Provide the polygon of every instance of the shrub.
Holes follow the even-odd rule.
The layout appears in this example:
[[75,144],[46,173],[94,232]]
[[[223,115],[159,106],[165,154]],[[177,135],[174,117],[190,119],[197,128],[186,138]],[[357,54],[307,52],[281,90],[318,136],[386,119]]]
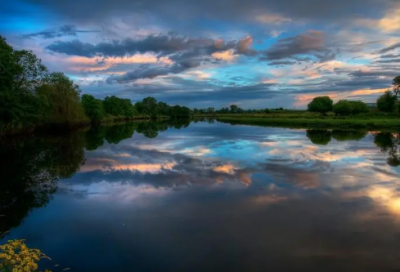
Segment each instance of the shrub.
[[333,107],[333,112],[337,115],[350,115],[352,112],[352,106],[350,102],[346,100],[339,100]]
[[311,112],[316,112],[320,113],[325,114],[333,109],[333,102],[330,98],[329,96],[323,96],[319,97],[315,97],[308,105],[308,110]]

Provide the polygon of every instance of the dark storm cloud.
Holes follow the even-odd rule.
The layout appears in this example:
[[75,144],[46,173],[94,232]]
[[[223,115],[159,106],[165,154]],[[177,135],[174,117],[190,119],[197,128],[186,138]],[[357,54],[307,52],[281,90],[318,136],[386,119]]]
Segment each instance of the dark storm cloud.
[[92,33],[101,32],[97,30],[80,30],[75,27],[77,26],[71,25],[65,25],[58,28],[32,33],[27,34],[20,36],[25,39],[29,38],[38,37],[45,39],[60,38],[58,37],[69,36],[77,36],[78,33]]
[[303,55],[309,55],[317,59],[321,62],[329,61],[335,58],[335,52],[325,46],[325,34],[321,32],[317,31],[311,31],[294,37],[286,38],[280,40],[270,48],[264,52],[264,56],[260,60],[276,60],[289,59],[302,60],[297,57]]
[[378,51],[378,53],[383,54],[381,53],[386,53],[394,50],[398,48],[400,48],[400,43],[397,43],[393,45],[385,48]]
[[186,60],[182,60],[173,64],[172,66],[164,66],[160,67],[148,66],[144,66],[140,67],[134,71],[128,72],[123,75],[110,76],[106,81],[108,83],[113,83],[115,82],[120,83],[124,83],[136,81],[138,79],[143,79],[147,78],[152,79],[156,77],[161,76],[172,74],[178,74],[183,72],[189,69],[194,68],[200,66],[201,62],[197,60],[193,59],[188,59]]
[[367,71],[357,70],[359,71],[354,71],[349,73],[349,76],[357,78],[362,77],[376,77],[383,76],[394,77],[398,75],[398,71],[388,70],[375,70]]
[[78,40],[70,41],[58,41],[46,47],[49,50],[58,53],[88,57],[100,56],[107,57],[120,57],[142,53],[151,52],[163,56],[182,52],[191,53],[194,55],[205,54],[209,55],[216,52],[234,49],[236,54],[254,55],[255,51],[250,48],[252,44],[252,38],[248,36],[235,42],[234,40],[226,42],[220,39],[200,38],[193,38],[171,34],[150,35],[142,39],[126,39],[118,41],[102,42],[97,44],[85,43]]

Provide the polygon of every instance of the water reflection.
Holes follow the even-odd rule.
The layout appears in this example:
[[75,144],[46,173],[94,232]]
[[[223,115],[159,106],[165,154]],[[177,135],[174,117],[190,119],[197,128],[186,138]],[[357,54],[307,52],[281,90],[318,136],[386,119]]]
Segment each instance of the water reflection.
[[37,137],[3,141],[0,146],[0,163],[1,167],[0,176],[0,234],[4,234],[12,228],[17,227],[32,209],[45,206],[52,199],[52,195],[57,192],[57,180],[71,178],[85,163],[85,149],[92,152],[106,143],[117,144],[123,140],[131,138],[135,131],[149,138],[153,138],[158,135],[158,131],[165,131],[168,127],[181,128],[186,127],[191,123],[187,120],[180,120],[173,123],[164,122],[142,123],[128,123],[105,127],[92,127],[88,131],[48,137]]
[[40,248],[54,259],[76,271],[312,271],[392,271],[400,268],[398,223],[400,218],[399,168],[391,161],[398,157],[399,134],[358,131],[302,130],[233,126],[203,120],[190,124],[186,122],[172,124],[167,122],[126,124],[110,127],[93,127],[89,131],[66,136],[32,139],[5,145],[0,148],[3,169],[0,177],[1,231],[11,230],[6,238],[25,238],[34,246]]
[[1,167],[0,176],[0,215],[2,215],[0,222],[0,233],[4,233],[10,229],[19,225],[32,209],[44,206],[51,200],[52,196],[57,190],[57,180],[65,178],[69,178],[77,171],[84,161],[84,149],[85,141],[82,133],[75,133],[61,137],[41,138],[27,138],[23,140],[2,142],[0,150],[0,163]]

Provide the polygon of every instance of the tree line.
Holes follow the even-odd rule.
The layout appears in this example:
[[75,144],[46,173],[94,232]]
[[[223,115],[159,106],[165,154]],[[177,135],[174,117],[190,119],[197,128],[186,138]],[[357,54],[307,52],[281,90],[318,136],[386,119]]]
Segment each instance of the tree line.
[[[370,112],[370,107],[365,103],[361,101],[357,101],[341,100],[334,104],[332,100],[329,96],[320,96],[314,98],[308,105],[308,111],[313,112],[317,112],[326,115],[327,112],[333,112],[337,115],[344,116]],[[376,104],[377,109],[382,112],[398,114],[400,109],[399,103],[400,87],[400,76],[398,76],[393,79],[392,85],[393,85],[392,89],[387,91],[377,99]]]
[[269,113],[283,111],[286,110],[283,107],[277,108],[268,109],[270,108],[260,109],[243,109],[238,106],[238,105],[233,104],[228,107],[224,107],[220,109],[215,109],[214,107],[210,107],[202,109],[194,108],[193,110],[193,114],[196,115],[204,115],[225,114],[256,114]]
[[154,97],[148,97],[134,104],[128,99],[124,99],[113,96],[109,96],[102,100],[96,98],[89,94],[81,95],[80,87],[62,73],[56,72],[50,73],[47,68],[42,62],[32,51],[24,50],[16,50],[9,45],[4,38],[0,36],[0,132],[12,132],[22,128],[51,124],[73,125],[82,123],[99,122],[117,119],[142,118],[155,118],[159,116],[166,116],[174,118],[187,118],[191,116],[191,110],[187,107],[176,105],[172,106],[162,102],[158,102]]

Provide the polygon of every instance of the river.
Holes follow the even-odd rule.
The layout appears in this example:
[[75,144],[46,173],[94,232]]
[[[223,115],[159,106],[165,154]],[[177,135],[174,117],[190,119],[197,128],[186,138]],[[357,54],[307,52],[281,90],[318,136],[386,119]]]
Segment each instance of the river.
[[39,248],[53,259],[41,265],[54,271],[83,271],[142,272],[183,271],[219,272],[284,271],[396,271],[400,269],[400,183],[399,134],[386,132],[287,129],[223,124],[211,120],[207,122],[153,123],[136,123],[96,128],[64,135],[25,138],[0,143],[0,232],[5,233],[0,244],[9,239],[25,239],[30,247]]

